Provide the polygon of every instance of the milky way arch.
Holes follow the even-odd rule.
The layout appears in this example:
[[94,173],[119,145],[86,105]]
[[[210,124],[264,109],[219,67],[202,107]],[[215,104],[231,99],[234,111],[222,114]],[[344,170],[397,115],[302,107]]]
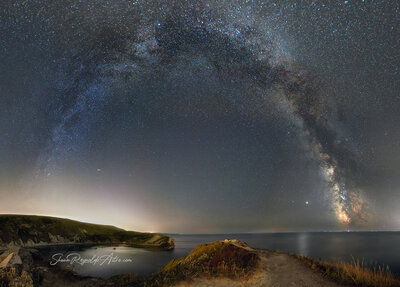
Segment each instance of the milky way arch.
[[[139,74],[151,73],[160,66],[167,67],[175,62],[177,57],[184,55],[202,55],[213,67],[221,79],[237,80],[262,89],[267,95],[272,89],[281,92],[294,116],[300,121],[301,128],[315,159],[319,164],[329,186],[329,193],[337,219],[345,225],[362,222],[365,216],[365,201],[361,192],[353,179],[359,171],[354,155],[337,140],[337,133],[331,126],[325,112],[327,108],[323,93],[317,89],[312,77],[281,64],[272,63],[270,54],[263,54],[262,58],[256,49],[249,47],[248,40],[255,37],[256,32],[252,28],[237,25],[236,34],[228,33],[221,28],[210,26],[208,20],[194,8],[192,15],[179,16],[172,14],[159,21],[155,21],[149,25],[127,29],[117,26],[103,27],[87,46],[74,56],[73,65],[68,69],[67,76],[70,82],[61,92],[62,104],[58,109],[60,115],[59,124],[54,127],[52,137],[47,148],[38,159],[38,172],[51,173],[52,160],[59,153],[60,147],[72,139],[66,127],[76,115],[83,115],[94,105],[107,100],[110,96],[105,87],[109,78],[117,76],[127,82]],[[245,102],[248,95],[243,95]]]

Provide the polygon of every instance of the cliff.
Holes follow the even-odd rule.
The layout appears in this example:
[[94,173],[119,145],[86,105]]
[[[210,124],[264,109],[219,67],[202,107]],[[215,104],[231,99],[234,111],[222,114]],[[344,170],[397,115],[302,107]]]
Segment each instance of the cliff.
[[[187,256],[171,260],[166,266],[156,273],[149,276],[138,276],[134,274],[117,275],[109,279],[102,283],[106,286],[147,286],[151,287],[170,286],[177,286],[182,283],[184,285],[193,283],[197,280],[204,280],[208,283],[200,286],[214,286],[206,280],[211,280],[219,279],[223,280],[227,278],[235,282],[244,282],[251,279],[259,268],[260,264],[260,258],[255,250],[249,247],[244,243],[237,240],[224,240],[206,244],[202,244],[194,248]],[[229,283],[225,286],[232,286]]]
[[42,216],[22,215],[0,215],[0,248],[8,248],[17,246],[26,247],[40,246],[60,244],[119,244],[124,243],[131,246],[138,247],[145,247],[158,248],[166,250],[170,250],[174,248],[174,240],[167,236],[159,234],[137,232],[133,231],[128,231],[113,226],[85,223],[68,219]]

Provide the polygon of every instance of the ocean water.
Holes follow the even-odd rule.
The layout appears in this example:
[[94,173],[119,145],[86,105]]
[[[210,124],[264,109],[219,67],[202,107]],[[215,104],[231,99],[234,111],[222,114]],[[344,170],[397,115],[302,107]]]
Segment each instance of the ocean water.
[[[191,249],[199,244],[226,239],[238,239],[246,242],[252,247],[283,251],[335,262],[358,260],[371,267],[388,265],[393,273],[400,275],[400,232],[315,232],[311,233],[235,234],[203,235],[183,235],[171,234],[175,239],[176,248],[172,251],[154,251],[124,246],[101,246],[82,248],[62,248],[56,247],[46,251],[50,263],[61,264],[65,267],[73,269],[77,274],[107,278],[118,274],[131,273],[146,275],[155,272],[161,268],[172,259],[187,255]],[[60,259],[67,259],[67,261],[55,263]]]

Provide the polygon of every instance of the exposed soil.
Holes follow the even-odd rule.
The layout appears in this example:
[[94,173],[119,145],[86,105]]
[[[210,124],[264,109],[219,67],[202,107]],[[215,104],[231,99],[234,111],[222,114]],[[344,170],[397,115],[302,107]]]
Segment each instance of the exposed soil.
[[256,251],[261,259],[261,264],[258,271],[252,277],[245,281],[238,281],[224,278],[216,279],[210,279],[200,278],[196,279],[192,282],[183,282],[177,285],[179,287],[240,287],[272,287],[276,287],[280,286],[284,287],[291,286],[318,287],[322,286],[327,287],[334,287],[341,286],[325,278],[316,271],[313,270],[306,266],[299,260],[287,254],[278,252],[257,249]]

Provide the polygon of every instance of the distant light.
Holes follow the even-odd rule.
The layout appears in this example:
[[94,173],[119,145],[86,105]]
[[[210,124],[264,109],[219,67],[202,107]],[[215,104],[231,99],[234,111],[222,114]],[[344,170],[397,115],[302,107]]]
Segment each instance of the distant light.
[[309,201],[306,201],[305,204],[308,205],[309,205]]

